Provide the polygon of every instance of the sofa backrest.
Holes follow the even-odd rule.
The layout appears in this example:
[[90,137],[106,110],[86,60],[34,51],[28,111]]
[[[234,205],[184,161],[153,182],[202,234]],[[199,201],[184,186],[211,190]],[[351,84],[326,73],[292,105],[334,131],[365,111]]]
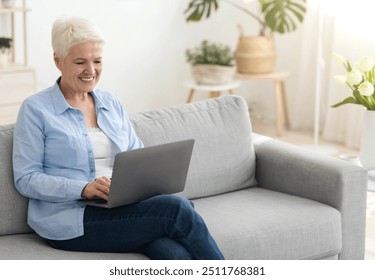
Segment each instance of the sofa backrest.
[[[130,117],[136,131],[146,146],[192,138],[196,139],[185,190],[181,194],[191,199],[224,193],[249,187],[255,185],[255,155],[251,135],[251,127],[246,102],[240,97],[230,96],[207,100],[195,103],[179,105],[163,109],[131,115]],[[14,186],[12,163],[12,153],[14,125],[2,125],[0,131],[0,235],[32,232],[27,223],[27,199],[19,194]]]
[[244,99],[238,96],[224,96],[219,98],[206,100],[194,103],[184,104],[162,109],[134,114],[130,118],[138,135],[147,146],[192,138],[196,139],[185,189],[181,194],[191,199],[219,194],[249,187],[255,185],[255,155],[251,136],[252,132],[247,105]]
[[14,125],[4,125],[0,127],[0,204],[0,236],[10,234],[24,233],[33,231],[27,226],[27,206],[28,200],[17,192],[14,186],[12,163],[12,157],[13,137]]

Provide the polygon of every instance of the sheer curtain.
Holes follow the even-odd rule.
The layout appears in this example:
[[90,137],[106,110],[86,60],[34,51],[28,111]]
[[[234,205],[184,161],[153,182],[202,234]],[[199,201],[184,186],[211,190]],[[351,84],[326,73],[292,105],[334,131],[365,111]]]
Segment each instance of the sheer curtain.
[[[366,55],[375,55],[375,35],[372,28],[375,26],[375,18],[373,12],[375,8],[375,2],[366,0],[355,0],[350,1],[336,1],[335,26],[334,30],[333,51],[338,53],[350,60],[352,65],[356,63],[361,56]],[[355,105],[345,105],[336,109],[331,108],[327,109],[324,119],[323,139],[340,142],[351,148],[359,148],[360,143],[362,123],[365,109],[361,106]],[[352,94],[347,86],[338,84],[331,78],[328,87],[327,97],[330,105],[340,101]],[[333,62],[330,76],[338,74],[345,74],[345,68]]]
[[[345,105],[335,109],[330,106],[351,95],[351,92],[347,86],[339,84],[333,79],[334,75],[345,74],[345,68],[334,61],[332,55],[334,51],[347,58],[353,65],[362,55],[375,55],[375,35],[373,31],[375,20],[373,13],[375,9],[375,1],[363,0],[309,0],[307,4],[307,14],[302,29],[302,45],[300,49],[300,63],[298,71],[298,81],[295,92],[297,93],[294,99],[296,103],[294,114],[296,117],[293,124],[296,129],[313,128],[315,116],[314,111],[317,87],[320,94],[320,112],[319,116],[320,138],[331,141],[340,142],[351,148],[359,148],[360,142],[362,122],[364,114],[364,108],[357,105]],[[320,84],[317,83],[317,71],[320,76]],[[320,22],[322,29],[318,28]],[[319,52],[319,43],[321,43]]]
[[[327,91],[329,84],[329,79],[331,63],[334,27],[334,17],[329,13],[326,7],[328,1],[311,0],[307,2],[307,13],[302,27],[301,38],[302,45],[300,49],[299,60],[299,65],[297,73],[297,81],[294,99],[296,103],[294,114],[295,116],[293,123],[294,128],[299,129],[314,129],[314,124],[316,117],[319,121],[320,129],[324,123],[324,119],[327,112],[328,103],[327,98]],[[316,95],[317,91],[319,92],[320,109],[319,116],[316,115],[315,108]]]

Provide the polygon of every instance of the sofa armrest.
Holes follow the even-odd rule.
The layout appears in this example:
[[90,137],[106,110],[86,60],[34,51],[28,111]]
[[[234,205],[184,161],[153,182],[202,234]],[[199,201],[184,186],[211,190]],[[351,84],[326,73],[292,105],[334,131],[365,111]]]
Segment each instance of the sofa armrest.
[[342,250],[339,256],[340,259],[364,259],[365,243],[366,207],[367,193],[367,170],[363,168],[336,158],[331,157],[278,141],[267,137],[254,134],[254,143],[256,158],[256,178],[259,186],[264,188],[310,199],[329,205],[337,209],[341,214],[342,226]]

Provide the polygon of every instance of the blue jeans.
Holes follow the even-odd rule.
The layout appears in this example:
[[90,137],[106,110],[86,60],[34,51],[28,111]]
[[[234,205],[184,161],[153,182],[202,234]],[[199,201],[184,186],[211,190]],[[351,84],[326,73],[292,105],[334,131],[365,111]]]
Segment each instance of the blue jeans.
[[48,240],[57,249],[92,252],[135,252],[142,253],[153,259],[223,259],[223,256],[209,232],[202,218],[194,209],[192,202],[184,198],[173,195],[159,195],[137,203],[110,209],[90,206],[86,206],[84,217],[84,235],[70,240]]

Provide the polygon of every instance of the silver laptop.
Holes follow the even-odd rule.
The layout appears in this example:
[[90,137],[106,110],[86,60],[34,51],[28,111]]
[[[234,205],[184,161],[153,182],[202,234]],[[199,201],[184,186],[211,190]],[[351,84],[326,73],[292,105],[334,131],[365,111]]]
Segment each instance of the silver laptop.
[[94,206],[111,208],[133,203],[161,194],[170,194],[180,192],[184,190],[194,143],[193,139],[159,145],[123,152],[116,155],[115,158],[108,201],[102,199],[84,200],[85,204]]

